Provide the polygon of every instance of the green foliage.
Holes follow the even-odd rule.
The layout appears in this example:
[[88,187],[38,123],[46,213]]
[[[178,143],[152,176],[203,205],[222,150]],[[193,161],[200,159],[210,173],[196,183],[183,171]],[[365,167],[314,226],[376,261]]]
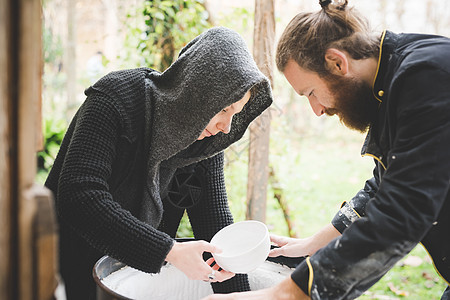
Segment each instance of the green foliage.
[[[163,71],[173,62],[179,50],[195,37],[211,26],[208,21],[208,14],[203,5],[203,1],[199,0],[145,0],[143,5],[134,16],[129,16],[130,19],[138,19],[144,22],[137,25],[132,23],[129,27],[129,34],[126,39],[126,44],[139,53],[138,64],[154,68]],[[129,58],[134,55],[128,53]]]
[[62,41],[60,36],[55,35],[51,28],[44,24],[42,30],[43,48],[44,71],[43,76],[43,102],[45,104],[54,102],[45,100],[53,99],[62,93],[64,90],[66,82],[66,78],[65,74],[61,72],[63,61],[63,54],[64,50]]
[[179,238],[189,238],[194,237],[194,236],[191,224],[190,224],[188,216],[186,212],[185,212],[181,220],[179,227],[177,231],[176,237]]
[[38,172],[43,172],[47,173],[53,165],[55,159],[58,152],[64,136],[67,126],[66,121],[62,119],[57,119],[49,117],[45,119],[44,124],[44,149],[38,153]]
[[[63,116],[65,115],[64,109],[67,107],[61,104],[64,98],[63,96],[66,82],[66,75],[61,70],[63,62],[63,56],[64,50],[62,41],[60,36],[56,35],[49,24],[45,23],[45,18],[42,27],[43,55],[44,67],[42,79],[43,86],[42,93],[42,113],[44,117],[43,131],[44,145],[44,149],[37,153],[37,173],[36,178],[37,182],[43,184],[49,171],[53,165],[54,160],[57,154],[66,129],[67,122],[63,119],[56,119],[54,115]],[[44,1],[43,3],[44,7],[48,1]]]
[[63,53],[63,49],[62,42],[60,37],[54,35],[50,28],[43,26],[43,46],[44,64],[50,64],[57,65],[61,62]]
[[222,26],[230,28],[236,31],[242,35],[246,40],[250,50],[252,45],[252,40],[254,21],[254,11],[244,7],[233,7],[230,13],[226,13],[220,12],[215,18],[218,26]]

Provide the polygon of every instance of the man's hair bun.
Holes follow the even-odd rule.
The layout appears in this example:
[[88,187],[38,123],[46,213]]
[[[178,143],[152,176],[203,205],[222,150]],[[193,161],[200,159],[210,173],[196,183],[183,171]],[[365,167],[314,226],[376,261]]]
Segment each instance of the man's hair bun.
[[319,5],[320,3],[321,8],[325,10],[331,8],[329,7],[330,5],[334,8],[340,10],[345,10],[348,4],[348,0],[319,0]]

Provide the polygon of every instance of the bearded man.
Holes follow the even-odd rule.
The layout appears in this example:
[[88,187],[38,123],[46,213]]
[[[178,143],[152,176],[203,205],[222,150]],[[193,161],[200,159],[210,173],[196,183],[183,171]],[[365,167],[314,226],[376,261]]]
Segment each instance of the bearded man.
[[[276,58],[277,66],[297,93],[307,97],[312,109],[316,115],[337,115],[348,128],[368,133],[361,154],[374,158],[375,166],[372,178],[366,181],[365,186],[349,201],[344,203],[330,224],[309,238],[300,239],[272,236],[272,241],[280,247],[272,250],[269,256],[307,256],[290,277],[270,289],[220,297],[214,296],[209,299],[355,299],[368,289],[419,243],[423,244],[432,258],[437,271],[446,283],[450,281],[450,39],[441,36],[418,34],[397,34],[387,31],[377,35],[371,32],[365,18],[347,5],[347,1],[319,1],[323,9],[314,13],[299,13],[288,25],[279,41]],[[447,287],[441,299],[450,299],[450,287]]]

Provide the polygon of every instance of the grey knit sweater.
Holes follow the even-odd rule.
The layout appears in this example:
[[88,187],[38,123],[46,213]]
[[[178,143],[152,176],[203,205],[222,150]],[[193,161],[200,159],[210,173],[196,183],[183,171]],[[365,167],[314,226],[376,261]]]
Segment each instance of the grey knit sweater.
[[[133,267],[146,272],[158,273],[173,244],[173,239],[184,211],[187,211],[196,239],[209,240],[220,229],[234,221],[228,207],[223,174],[223,150],[242,137],[249,124],[272,103],[270,84],[257,68],[240,36],[227,28],[214,28],[197,37],[184,48],[176,62],[163,73],[145,68],[112,72],[85,91],[87,98],[71,122],[46,184],[54,193],[60,229],[60,271],[65,283],[69,299],[95,299],[95,286],[91,274],[94,263],[103,255],[109,255]],[[213,116],[227,106],[239,100],[253,86],[255,92],[243,110],[233,118],[232,128],[229,134],[219,134],[200,141],[196,140]],[[229,292],[249,289],[246,276],[238,275],[227,282],[213,285],[215,292]]]

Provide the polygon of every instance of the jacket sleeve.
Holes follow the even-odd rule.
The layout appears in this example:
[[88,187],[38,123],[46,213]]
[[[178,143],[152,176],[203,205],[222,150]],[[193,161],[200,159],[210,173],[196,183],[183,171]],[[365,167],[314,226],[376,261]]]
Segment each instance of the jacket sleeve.
[[[370,199],[374,196],[378,188],[377,182],[375,177],[372,178],[366,181],[364,188],[359,191],[350,201],[344,201],[341,206],[341,207],[332,220],[332,224],[341,234],[347,228],[356,220],[361,217],[365,216],[366,205]],[[375,175],[377,172],[377,166],[374,171]]]
[[[199,175],[204,177],[204,194],[199,204],[193,207],[188,209],[188,214],[193,230],[196,239],[200,239],[210,241],[214,234],[224,227],[233,223],[233,218],[229,208],[228,203],[224,177],[224,152],[220,153],[209,159],[202,161],[197,164],[196,171]],[[215,293],[227,293],[239,291],[246,291],[250,290],[247,275],[237,274],[231,279],[221,283],[213,283],[212,286]]]
[[129,211],[124,209],[113,199],[108,182],[112,172],[112,167],[116,154],[116,146],[122,131],[123,122],[119,111],[110,98],[101,93],[94,93],[89,96],[78,112],[72,136],[65,155],[59,178],[56,206],[59,219],[64,225],[70,227],[93,247],[99,251],[120,260],[128,265],[147,272],[158,272],[173,244],[173,239],[133,216]]
[[394,117],[392,146],[388,154],[387,167],[375,195],[366,203],[365,216],[357,219],[338,237],[301,264],[292,274],[292,278],[300,287],[304,281],[308,283],[308,293],[312,299],[353,299],[360,295],[377,281],[399,260],[415,247],[430,229],[437,218],[449,190],[450,172],[450,94],[449,86],[450,74],[437,68],[422,67],[405,74],[395,82],[391,92],[397,96]]

